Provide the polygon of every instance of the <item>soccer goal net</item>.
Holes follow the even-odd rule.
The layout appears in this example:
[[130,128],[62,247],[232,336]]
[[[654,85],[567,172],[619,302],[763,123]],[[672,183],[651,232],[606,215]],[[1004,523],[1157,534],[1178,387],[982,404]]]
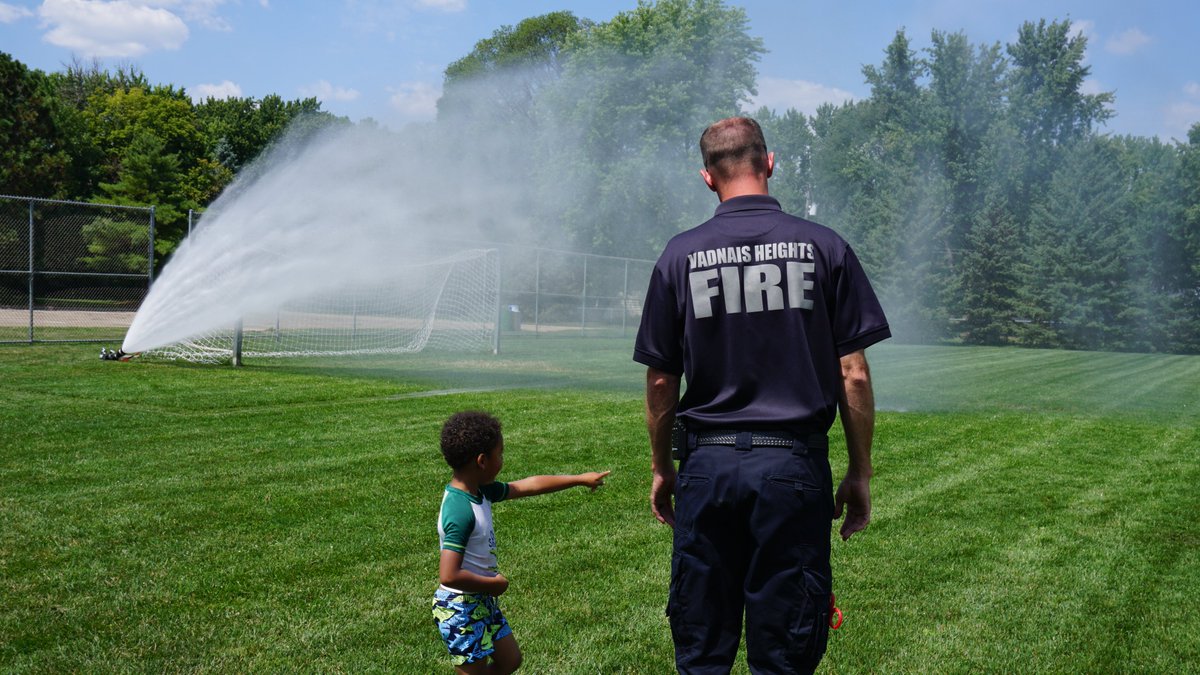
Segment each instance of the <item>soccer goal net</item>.
[[495,249],[473,249],[421,264],[399,267],[382,282],[342,287],[281,305],[273,311],[243,316],[240,327],[232,326],[152,351],[147,356],[205,363],[228,361],[240,347],[240,357],[296,357],[420,352],[426,349],[454,351],[494,351],[498,345],[498,255]]

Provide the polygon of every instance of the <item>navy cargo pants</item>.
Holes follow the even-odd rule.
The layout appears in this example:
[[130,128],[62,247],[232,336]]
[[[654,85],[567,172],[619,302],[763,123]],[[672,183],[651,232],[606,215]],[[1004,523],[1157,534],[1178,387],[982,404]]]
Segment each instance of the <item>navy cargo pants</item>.
[[744,613],[748,664],[753,673],[810,673],[816,668],[826,649],[831,588],[830,541],[833,505],[832,484],[826,442],[797,443],[795,448],[751,447],[749,434],[742,433],[736,446],[698,444],[694,437],[678,471],[675,498],[675,522],[668,613],[680,674],[728,673],[738,651]]

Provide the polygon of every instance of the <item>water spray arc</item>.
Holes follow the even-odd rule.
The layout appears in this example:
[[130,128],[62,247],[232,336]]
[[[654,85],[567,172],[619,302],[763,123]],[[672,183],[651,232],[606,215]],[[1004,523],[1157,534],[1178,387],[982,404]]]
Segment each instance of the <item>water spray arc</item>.
[[376,130],[330,129],[310,138],[288,137],[276,150],[248,169],[213,205],[171,259],[145,299],[121,346],[124,353],[152,352],[161,356],[202,361],[240,360],[242,356],[407,352],[434,346],[482,351],[498,349],[498,253],[472,245],[470,210],[459,209],[452,219],[439,216],[434,205],[447,197],[422,185],[428,177],[398,158],[411,157],[397,137]]

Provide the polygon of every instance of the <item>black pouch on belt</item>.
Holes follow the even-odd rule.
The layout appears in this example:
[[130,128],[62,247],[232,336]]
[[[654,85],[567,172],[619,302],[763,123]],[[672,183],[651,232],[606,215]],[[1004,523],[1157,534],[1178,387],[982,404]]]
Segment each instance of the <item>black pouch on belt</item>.
[[678,460],[682,460],[686,456],[688,439],[687,429],[685,424],[677,418],[672,425],[671,434],[671,454],[673,459]]

